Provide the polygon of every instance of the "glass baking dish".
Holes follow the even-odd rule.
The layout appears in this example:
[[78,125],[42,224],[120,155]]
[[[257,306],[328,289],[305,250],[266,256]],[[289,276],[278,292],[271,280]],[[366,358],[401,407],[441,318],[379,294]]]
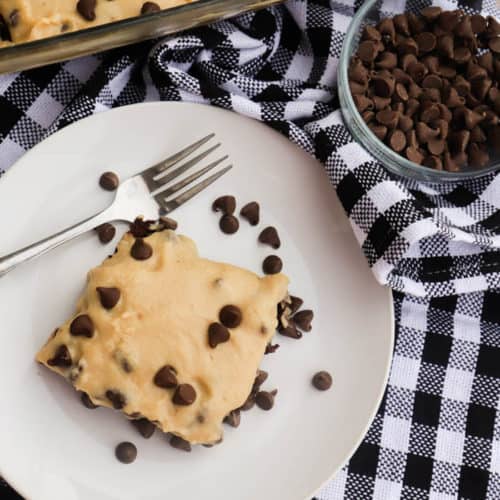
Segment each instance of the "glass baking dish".
[[9,73],[53,63],[102,51],[147,39],[166,35],[234,16],[241,13],[266,7],[282,0],[200,0],[195,2],[183,5],[152,14],[135,17],[78,31],[71,32],[52,37],[30,42],[0,48],[0,73]]

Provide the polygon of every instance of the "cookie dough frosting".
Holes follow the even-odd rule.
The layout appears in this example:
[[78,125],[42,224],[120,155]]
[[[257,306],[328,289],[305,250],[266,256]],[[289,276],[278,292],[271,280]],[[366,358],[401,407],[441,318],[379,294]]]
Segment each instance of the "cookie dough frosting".
[[37,355],[37,360],[69,380],[77,390],[85,392],[95,404],[121,410],[132,418],[146,417],[164,431],[173,433],[192,443],[215,443],[222,437],[222,422],[225,416],[245,402],[251,390],[258,367],[277,326],[277,305],[287,295],[288,279],[282,274],[262,277],[241,268],[200,258],[193,240],[166,229],[143,238],[136,238],[129,232],[121,240],[115,254],[98,267],[89,272],[86,289],[79,301],[75,315],[56,331]]
[[190,3],[191,0],[157,0],[153,2],[145,2],[141,0],[0,0],[0,13],[10,35],[12,42],[17,43],[26,42],[57,35],[69,31],[79,30],[173,7],[179,5]]

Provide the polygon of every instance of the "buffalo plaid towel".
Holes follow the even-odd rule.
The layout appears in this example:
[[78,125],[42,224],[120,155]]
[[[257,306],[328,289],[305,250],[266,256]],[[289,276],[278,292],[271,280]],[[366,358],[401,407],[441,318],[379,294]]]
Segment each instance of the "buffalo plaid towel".
[[[323,162],[376,278],[395,289],[396,346],[388,387],[376,418],[359,449],[345,467],[317,496],[321,499],[385,500],[398,499],[500,499],[500,291],[494,289],[500,285],[500,176],[492,175],[457,185],[425,185],[392,177],[350,137],[342,121],[336,97],[336,68],[345,33],[359,0],[291,0],[287,4],[199,29],[155,43],[150,42],[24,73],[0,76],[0,172],[7,170],[20,155],[51,133],[83,117],[118,106],[150,100],[183,100],[220,106],[266,122]],[[498,15],[493,0],[442,1],[441,6]],[[388,14],[404,6],[404,0],[384,0],[381,9]],[[408,0],[407,9],[417,10],[428,5],[428,0]],[[0,488],[1,499],[8,494]]]

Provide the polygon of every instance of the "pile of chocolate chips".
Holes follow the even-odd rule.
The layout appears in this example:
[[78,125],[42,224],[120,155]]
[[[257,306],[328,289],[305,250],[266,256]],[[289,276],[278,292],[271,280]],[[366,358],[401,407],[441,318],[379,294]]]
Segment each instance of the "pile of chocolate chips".
[[493,148],[500,153],[500,95],[498,82],[500,78],[500,23],[492,17],[485,18],[479,15],[466,15],[462,10],[442,11],[440,7],[426,7],[420,14],[406,13],[383,19],[376,26],[365,26],[356,54],[351,58],[348,74],[350,89],[359,112],[374,134],[396,152],[415,163],[438,170],[457,171],[466,166],[481,168],[488,165]]

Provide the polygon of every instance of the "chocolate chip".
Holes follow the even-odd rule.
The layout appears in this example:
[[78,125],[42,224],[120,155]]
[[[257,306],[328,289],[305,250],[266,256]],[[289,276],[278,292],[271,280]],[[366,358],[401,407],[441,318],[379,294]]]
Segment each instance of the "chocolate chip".
[[275,394],[274,391],[270,392],[264,391],[260,391],[256,394],[255,399],[256,403],[258,407],[266,411],[268,411],[272,409],[274,405],[274,398]]
[[376,76],[372,78],[372,84],[376,95],[380,97],[388,98],[393,94],[395,85],[395,81],[393,77],[383,76]]
[[234,213],[236,206],[236,200],[234,196],[229,195],[225,195],[218,198],[213,202],[212,207],[213,211],[217,212],[220,211],[226,215],[231,215]]
[[274,255],[270,255],[265,258],[263,262],[262,267],[264,273],[270,275],[279,273],[282,269],[283,265],[281,260],[278,256]]
[[156,427],[151,421],[145,418],[141,418],[132,420],[131,419],[131,423],[138,431],[144,438],[148,439],[154,434]]
[[242,313],[239,307],[232,305],[226,305],[220,310],[219,315],[219,319],[222,324],[223,325],[228,328],[237,328],[241,324],[242,318]]
[[66,345],[62,344],[56,350],[53,357],[46,362],[50,366],[65,368],[72,366],[72,359],[69,351]]
[[218,344],[226,342],[230,339],[230,333],[228,329],[224,326],[219,323],[211,323],[208,329],[208,342],[211,348],[215,348]]
[[239,409],[234,409],[236,410],[232,410],[224,419],[223,422],[231,426],[232,427],[237,428],[240,424],[241,418],[241,414]]
[[312,385],[317,389],[321,391],[325,391],[331,388],[332,382],[332,376],[326,371],[319,371],[313,376],[312,381]]
[[390,132],[388,139],[388,143],[391,148],[392,149],[397,152],[400,152],[404,150],[406,146],[406,138],[404,132],[397,129]]
[[475,34],[479,34],[483,33],[486,29],[487,25],[486,20],[483,16],[476,14],[470,17],[471,26],[472,30]]
[[175,231],[178,227],[178,222],[175,220],[166,216],[161,216],[159,219],[161,225],[162,225],[163,229]]
[[114,308],[120,299],[121,293],[119,289],[115,287],[97,287],[96,289],[102,306],[106,309],[110,309]]
[[423,160],[423,156],[417,148],[412,146],[410,146],[406,148],[405,153],[407,159],[417,164],[421,164]]
[[98,405],[94,404],[90,397],[89,397],[87,393],[83,392],[81,392],[81,394],[80,398],[83,405],[88,409],[94,409],[98,408]]
[[413,120],[408,116],[406,115],[400,115],[399,118],[398,127],[405,133],[413,128],[414,124]]
[[396,127],[399,119],[398,113],[388,109],[377,112],[376,119],[380,124],[392,129]]
[[290,296],[291,304],[290,306],[291,312],[290,314],[293,314],[298,311],[303,304],[303,300],[301,298],[294,296]]
[[170,365],[165,365],[157,371],[154,377],[153,381],[155,385],[162,388],[169,389],[177,387],[178,383],[176,375],[176,370]]
[[366,25],[368,26],[365,26],[362,34],[362,39],[365,40],[380,41],[382,37],[381,33],[374,27],[370,25]]
[[271,354],[277,351],[280,346],[279,344],[274,344],[268,343],[266,346],[264,354]]
[[118,187],[119,183],[119,179],[116,173],[112,172],[106,172],[101,175],[101,176],[99,180],[99,185],[104,189],[108,191],[115,191]]
[[432,22],[438,19],[442,11],[442,9],[438,6],[428,6],[430,7],[426,7],[420,11],[421,16],[425,18],[428,21]]
[[469,142],[470,138],[470,132],[466,130],[457,131],[452,134],[450,134],[449,138],[448,143],[452,152],[460,153],[458,152],[464,152]]
[[96,231],[98,235],[98,237],[101,242],[101,243],[106,244],[110,242],[114,237],[116,233],[116,229],[115,228],[112,224],[108,223],[105,223],[95,228]]
[[353,100],[359,112],[362,112],[366,110],[372,110],[373,108],[373,101],[367,97],[363,95],[353,95]]
[[96,17],[95,10],[97,0],[79,0],[76,7],[80,15],[85,19],[89,21],[93,21]]
[[429,140],[427,146],[429,152],[433,155],[439,156],[440,155],[444,152],[446,143],[443,139],[438,138],[434,138]]
[[116,390],[111,390],[111,389],[106,391],[105,395],[108,400],[112,403],[113,408],[118,410],[123,409],[126,405],[126,399],[125,397],[120,391]]
[[255,404],[255,394],[251,392],[246,400],[243,404],[238,410],[247,411],[253,408]]
[[83,314],[78,316],[74,319],[70,325],[70,334],[73,336],[81,336],[89,338],[92,338],[94,333],[94,325],[90,316],[86,314]]
[[185,406],[193,404],[196,399],[197,394],[193,386],[189,384],[181,384],[177,386],[176,390],[172,399],[173,403],[177,405],[181,405]]
[[20,13],[18,9],[13,9],[9,15],[9,20],[10,24],[12,27],[16,27],[19,23],[20,19]]
[[302,338],[302,333],[297,329],[295,324],[293,321],[289,321],[286,327],[282,327],[278,329],[278,331],[281,335],[294,339],[298,339]]
[[369,124],[370,129],[379,140],[383,141],[386,136],[388,131],[387,127],[383,125],[373,124]]
[[156,222],[152,220],[146,220],[142,217],[137,217],[129,226],[129,232],[136,238],[144,238],[154,233],[156,231],[153,228]]
[[314,315],[313,310],[303,310],[298,312],[294,315],[293,319],[296,325],[303,331],[309,332],[311,329],[311,323],[313,319]]
[[129,464],[135,461],[137,454],[137,448],[133,443],[129,442],[122,442],[116,446],[115,451],[115,455],[117,459],[121,462],[125,464]]
[[397,65],[397,55],[391,52],[383,52],[378,58],[378,59],[375,63],[376,68],[388,69],[392,69],[396,67]]
[[367,40],[360,43],[357,52],[358,57],[364,62],[370,63],[374,61],[377,55],[378,51],[378,47],[377,42],[371,40]]
[[159,5],[154,2],[145,2],[142,6],[140,11],[141,15],[144,15],[159,12],[161,9]]
[[422,122],[418,122],[416,126],[416,132],[418,140],[422,144],[426,144],[429,140],[438,136],[440,132],[437,130],[431,128],[426,124]]
[[250,202],[241,208],[240,214],[243,218],[247,219],[249,223],[253,226],[257,225],[259,222],[260,212],[260,208],[258,202]]
[[231,215],[225,215],[221,217],[219,222],[219,226],[222,232],[226,234],[233,234],[237,232],[239,228],[239,221],[235,216]]
[[140,261],[149,259],[153,255],[153,250],[151,246],[141,238],[137,238],[131,248],[130,255],[136,260]]
[[187,452],[191,452],[191,444],[187,441],[179,436],[173,435],[170,438],[169,442],[170,446],[171,446],[176,449]]
[[419,50],[419,54],[430,52],[436,47],[436,41],[437,43],[436,37],[433,33],[429,32],[423,32],[416,35],[415,39]]
[[263,229],[258,238],[259,242],[270,245],[272,248],[276,249],[280,248],[281,244],[279,236],[277,230],[273,226],[269,226]]

